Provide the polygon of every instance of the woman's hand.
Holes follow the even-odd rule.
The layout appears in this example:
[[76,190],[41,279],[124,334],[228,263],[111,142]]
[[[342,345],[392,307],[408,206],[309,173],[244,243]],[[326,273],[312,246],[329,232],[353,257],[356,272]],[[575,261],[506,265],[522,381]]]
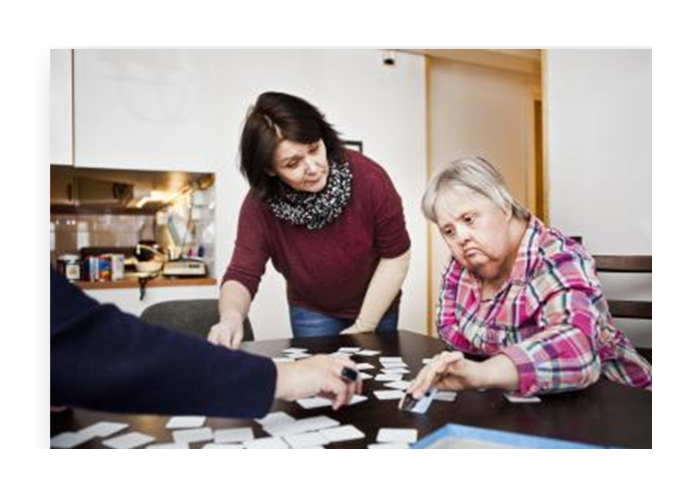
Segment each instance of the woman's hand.
[[465,359],[461,352],[443,352],[434,358],[427,366],[423,368],[406,391],[416,399],[422,398],[431,387],[447,390],[461,390],[481,387],[479,373],[481,364],[476,362]]
[[350,381],[342,377],[342,370],[347,367],[357,371],[355,363],[343,356],[332,357],[325,355],[316,355],[309,358],[291,363],[276,363],[277,371],[276,398],[288,401],[319,395],[333,400],[332,406],[334,410],[349,403],[355,393],[361,393],[362,385],[360,378],[355,381]]
[[244,320],[239,314],[232,314],[222,318],[220,322],[211,327],[208,337],[208,341],[214,344],[224,346],[231,349],[238,349],[243,339],[244,329]]
[[506,355],[498,354],[482,362],[467,360],[461,352],[443,352],[434,358],[419,374],[406,391],[418,400],[432,387],[444,390],[460,390],[486,388],[496,388],[508,391],[514,391],[518,389],[519,377],[516,366]]

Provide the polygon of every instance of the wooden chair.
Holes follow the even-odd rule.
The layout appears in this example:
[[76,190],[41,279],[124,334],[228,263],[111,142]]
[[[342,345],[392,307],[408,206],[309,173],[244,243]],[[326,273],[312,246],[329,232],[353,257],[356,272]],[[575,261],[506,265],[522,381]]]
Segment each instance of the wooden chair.
[[[624,274],[628,273],[649,274],[652,272],[652,255],[633,255],[629,256],[611,255],[595,255],[596,269],[597,273],[620,273]],[[652,303],[648,301],[624,300],[608,300],[609,309],[614,318],[627,318],[652,320]],[[652,361],[652,353],[650,348],[637,348],[638,352],[650,362]]]

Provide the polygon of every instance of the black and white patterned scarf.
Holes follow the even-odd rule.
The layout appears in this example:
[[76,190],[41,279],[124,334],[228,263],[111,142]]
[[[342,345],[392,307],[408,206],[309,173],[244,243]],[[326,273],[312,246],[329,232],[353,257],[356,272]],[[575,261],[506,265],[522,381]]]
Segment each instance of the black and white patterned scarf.
[[278,195],[266,201],[272,211],[277,218],[293,225],[303,226],[311,230],[319,230],[336,220],[340,216],[351,197],[352,172],[347,161],[342,163],[330,163],[327,183],[322,191],[315,193],[301,192],[296,190],[279,180],[280,185]]

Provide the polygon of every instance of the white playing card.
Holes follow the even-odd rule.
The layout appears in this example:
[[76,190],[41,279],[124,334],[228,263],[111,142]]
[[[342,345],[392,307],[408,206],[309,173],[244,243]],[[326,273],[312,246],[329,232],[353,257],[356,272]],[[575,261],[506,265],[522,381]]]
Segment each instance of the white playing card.
[[248,427],[236,428],[216,430],[214,433],[214,443],[219,444],[234,443],[246,441],[255,439],[252,428]]
[[393,442],[408,443],[412,443],[417,442],[418,434],[416,429],[387,428],[383,428],[379,430],[376,441],[379,443],[389,443]]
[[369,363],[360,363],[356,365],[356,369],[361,370],[366,370],[373,369],[376,367],[375,366]]
[[399,363],[403,362],[402,358],[401,357],[397,357],[381,356],[380,358],[379,356],[379,361],[384,364],[385,363]]
[[359,378],[362,380],[371,379],[374,377],[371,375],[363,372],[359,372]]
[[339,426],[339,427],[322,430],[319,433],[330,442],[340,442],[365,438],[365,434],[352,425]]
[[185,443],[170,442],[172,443],[151,444],[145,448],[148,449],[161,450],[180,449],[189,449],[189,445]]
[[366,401],[368,397],[363,395],[355,394],[354,395],[349,403],[349,405],[353,405]]
[[407,364],[403,362],[381,362],[382,368],[387,369],[408,368]]
[[457,396],[457,392],[451,391],[438,391],[434,397],[434,400],[441,401],[449,402],[453,402],[456,398]]
[[289,448],[283,439],[274,437],[267,437],[244,442],[243,446],[247,449],[287,449]]
[[379,355],[380,351],[363,349],[356,353],[355,355],[362,356],[372,356]]
[[182,430],[177,430],[172,432],[173,440],[178,443],[195,443],[209,441],[214,439],[213,433],[210,427],[204,427],[202,428]]
[[202,449],[207,449],[212,450],[217,449],[221,450],[226,449],[244,449],[244,446],[241,444],[226,444],[212,443],[208,443],[203,446]]
[[337,350],[338,352],[347,353],[355,353],[360,351],[362,349],[359,347],[342,347]]
[[302,348],[293,347],[283,350],[284,355],[285,354],[292,354],[303,353],[307,352],[308,348]]
[[410,386],[411,382],[409,381],[403,380],[399,380],[401,381],[395,381],[388,383],[387,382],[384,386],[391,389],[398,390],[405,390]]
[[117,449],[130,449],[139,447],[152,442],[156,439],[149,435],[138,432],[132,432],[127,434],[102,441],[102,444],[107,447]]
[[[427,411],[431,404],[435,395],[438,393],[438,390],[432,388],[426,395],[417,401],[415,405],[411,408],[404,408],[404,409],[414,413],[423,414]],[[402,408],[402,402],[400,402],[399,407]],[[404,396],[406,397],[406,393]]]
[[175,416],[170,419],[166,424],[166,428],[172,430],[181,429],[196,428],[201,427],[205,423],[206,417],[204,416]]
[[299,405],[305,409],[311,409],[323,407],[328,407],[332,405],[332,401],[326,398],[322,397],[310,397],[312,398],[299,399],[296,401]]
[[405,368],[384,368],[380,371],[385,374],[391,375],[396,374],[406,374],[410,373],[409,369]]
[[93,438],[93,437],[106,438],[130,426],[126,423],[104,421],[102,422],[96,423],[79,431],[78,433],[83,436]]
[[400,390],[377,390],[373,392],[376,397],[380,400],[393,400],[400,399],[404,396],[404,392]]
[[282,437],[314,431],[341,425],[338,421],[323,415],[310,418],[301,419],[286,423],[281,423],[274,425],[264,427],[264,431],[275,437]]
[[507,393],[504,393],[504,397],[511,403],[538,403],[542,401],[539,397],[533,396],[526,397]]
[[299,353],[291,353],[285,354],[287,358],[298,360],[304,358],[310,357],[312,355],[308,353],[297,352]]
[[255,421],[262,426],[269,426],[275,424],[282,423],[286,423],[290,422],[295,421],[295,418],[282,411],[267,414],[264,418],[256,419]]
[[283,438],[289,446],[295,449],[311,447],[322,446],[330,443],[320,432],[311,432],[295,435],[290,435]]
[[50,448],[67,449],[76,447],[92,439],[93,437],[89,435],[85,435],[75,432],[64,432],[51,438],[50,443]]
[[378,374],[375,378],[376,381],[384,382],[388,382],[401,381],[403,377],[403,375],[399,374]]

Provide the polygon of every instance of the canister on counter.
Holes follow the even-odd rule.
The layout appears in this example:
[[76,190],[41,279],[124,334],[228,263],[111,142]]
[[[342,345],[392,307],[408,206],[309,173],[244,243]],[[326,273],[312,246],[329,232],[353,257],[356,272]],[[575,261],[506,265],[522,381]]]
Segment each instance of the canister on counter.
[[118,281],[123,280],[124,276],[125,266],[125,254],[111,254],[111,281]]
[[111,281],[111,255],[107,254],[103,254],[105,255],[100,255],[99,260],[99,281]]
[[78,255],[66,254],[58,258],[58,271],[64,275],[69,281],[76,281],[80,280],[80,261]]

